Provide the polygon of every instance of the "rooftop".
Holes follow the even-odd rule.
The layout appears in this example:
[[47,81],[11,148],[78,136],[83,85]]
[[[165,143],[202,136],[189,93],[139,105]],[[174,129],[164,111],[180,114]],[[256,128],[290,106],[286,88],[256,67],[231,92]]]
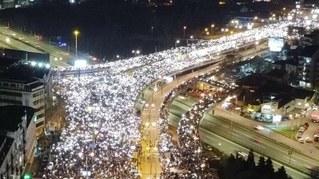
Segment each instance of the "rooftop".
[[293,91],[294,89],[294,94],[295,98],[304,99],[307,97],[310,98],[314,95],[314,91],[311,91],[306,89],[298,88],[294,88]]
[[[243,86],[249,86],[253,88],[257,88],[262,87],[265,83],[266,81],[262,74],[254,74],[247,76],[236,81],[237,84]],[[259,83],[256,83],[257,82]]]
[[1,124],[0,131],[9,131],[13,132],[17,130],[18,129],[18,125],[21,123],[22,119],[22,118],[25,114],[26,111],[27,115],[27,124],[28,126],[35,112],[33,108],[25,106],[9,105],[7,106],[0,106],[0,122]]
[[266,75],[271,77],[282,78],[287,74],[285,70],[278,69],[274,69],[272,70],[267,73],[266,74]]
[[18,62],[20,63],[16,63],[9,65],[11,66],[6,67],[6,69],[1,72],[0,73],[0,80],[3,81],[14,82],[26,84],[38,81],[38,79],[41,79],[50,72],[50,69],[45,68],[33,67],[29,65]]
[[17,63],[19,60],[7,58],[0,56],[0,72],[1,72],[7,69],[7,68],[15,63]]
[[[277,82],[270,80],[266,80],[263,75],[257,74],[259,75],[253,74],[255,75],[251,75],[239,80],[238,84],[240,85],[247,86],[251,86],[251,88],[255,88],[254,92],[252,92],[244,88],[239,96],[239,99],[242,99],[244,95],[245,97],[245,101],[249,103],[250,104],[254,104],[256,103],[256,99],[261,99],[260,101],[263,103],[269,101],[278,101],[280,107],[284,105],[290,101],[296,99],[294,98],[304,99],[308,97],[309,98],[313,97],[314,92],[305,89],[295,88],[283,83]],[[274,75],[279,77],[280,79],[281,72],[278,70],[273,70]]]

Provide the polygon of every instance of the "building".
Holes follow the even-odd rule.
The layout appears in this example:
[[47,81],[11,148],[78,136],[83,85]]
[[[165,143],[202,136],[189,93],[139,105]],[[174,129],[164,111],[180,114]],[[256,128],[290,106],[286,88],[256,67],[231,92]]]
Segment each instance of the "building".
[[46,100],[51,100],[52,98],[52,77],[50,67],[50,58],[49,54],[45,53],[41,53],[24,51],[11,49],[2,48],[1,50],[0,48],[0,72],[2,72],[6,71],[9,67],[16,66],[19,64],[28,64],[34,67],[34,69],[30,74],[30,69],[28,75],[29,76],[33,76],[36,78],[45,85],[45,92]]
[[33,160],[33,155],[35,144],[36,146],[35,129],[36,129],[34,120],[37,119],[33,108],[22,106],[0,106],[0,118],[1,124],[0,131],[0,174],[1,178],[20,178],[24,171],[29,167]]
[[287,83],[288,81],[289,76],[287,72],[284,70],[278,69],[274,69],[265,74],[265,77],[273,81],[279,82],[282,83]]
[[242,107],[246,112],[251,114],[252,117],[262,121],[268,122],[272,122],[274,116],[284,116],[288,113],[294,109],[298,109],[303,110],[310,106],[314,99],[315,95],[314,91],[299,88],[295,88],[288,85],[279,81],[265,76],[261,74],[255,74],[244,78],[238,81],[237,83],[242,89],[237,96],[236,105]]
[[14,8],[14,0],[0,0],[0,9],[10,8]]
[[297,77],[298,78],[300,87],[302,87],[316,89],[319,87],[319,46],[306,46],[301,52],[299,56],[299,61]]
[[45,109],[49,104],[50,100],[47,99],[52,99],[52,85],[51,70],[43,67],[34,67],[27,64],[19,64],[19,63],[10,66],[7,70],[0,73],[0,106],[11,105],[20,105],[27,106],[31,107],[35,109],[36,121],[36,136],[40,136],[43,132],[45,127]]
[[0,9],[13,8],[27,7],[28,6],[33,5],[39,0],[0,0]]

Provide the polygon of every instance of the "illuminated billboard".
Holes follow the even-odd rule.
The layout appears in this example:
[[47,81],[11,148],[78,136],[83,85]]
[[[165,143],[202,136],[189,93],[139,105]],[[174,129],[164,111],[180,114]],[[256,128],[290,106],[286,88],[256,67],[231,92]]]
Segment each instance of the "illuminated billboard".
[[83,59],[79,59],[75,61],[74,66],[74,67],[79,68],[85,68],[87,65],[87,61]]
[[284,45],[284,39],[279,37],[271,37],[269,38],[268,39],[268,46],[270,50],[270,51],[275,52],[280,52],[282,49]]

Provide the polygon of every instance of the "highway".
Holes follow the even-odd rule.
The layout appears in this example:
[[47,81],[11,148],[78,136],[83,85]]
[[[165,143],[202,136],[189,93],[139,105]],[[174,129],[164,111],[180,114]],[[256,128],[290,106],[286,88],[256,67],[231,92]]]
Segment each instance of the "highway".
[[[247,128],[226,119],[217,118],[211,114],[211,110],[210,112],[206,112],[200,124],[200,137],[202,141],[222,151],[227,154],[235,153],[239,150],[248,153],[249,149],[253,149],[257,153],[271,157],[277,164],[277,168],[282,165],[286,166],[288,174],[296,178],[306,178],[310,177],[304,173],[309,173],[311,168],[319,165],[319,161],[301,154],[294,150],[292,152],[291,159],[288,154],[290,149],[289,146],[279,143],[272,139],[268,138],[252,128]],[[180,118],[194,103],[194,101],[183,99],[178,96],[169,110],[169,117],[170,125],[176,128]],[[258,159],[259,158],[255,157],[257,163]]]
[[[200,133],[200,137],[202,141],[203,142],[208,144],[222,151],[226,154],[236,154],[236,152],[240,151],[245,152],[247,155],[249,151],[249,148],[247,148],[232,141],[218,135],[208,130],[201,128],[199,129]],[[285,167],[287,174],[295,179],[307,179],[310,177],[309,176],[296,170],[291,168],[292,167],[285,166]],[[273,159],[272,158],[274,168],[277,169],[283,165],[277,161]],[[255,163],[257,163],[261,155],[255,152],[254,153],[255,159]]]
[[[260,134],[252,128],[246,128],[228,120],[219,119],[207,113],[201,121],[200,128],[212,131],[214,133],[224,137],[230,139],[235,142],[253,150],[266,156],[269,156],[273,159],[297,169],[303,172],[308,173],[310,169],[314,167],[319,165],[319,161],[306,156],[299,153],[293,150],[291,157],[288,155],[290,148],[289,146],[279,143]],[[264,130],[269,130],[268,128]]]
[[50,65],[53,67],[61,66],[62,67],[66,67],[70,66],[72,59],[73,55],[69,53],[64,49],[54,46],[46,42],[38,40],[37,37],[25,34],[20,32],[14,31],[3,26],[0,26],[0,47],[19,50],[34,52],[39,53],[49,53],[50,55]]
[[[155,103],[154,114],[150,115],[151,119],[142,112],[142,125],[140,119],[136,116],[134,106],[137,94],[150,82],[159,78],[198,64],[212,60],[208,55],[216,57],[221,53],[227,51],[231,51],[251,43],[255,43],[270,36],[283,36],[285,31],[286,23],[281,22],[279,23],[227,36],[207,42],[200,42],[189,47],[182,47],[161,52],[145,56],[138,56],[133,58],[102,64],[111,67],[104,72],[82,78],[76,77],[67,77],[59,81],[62,88],[67,89],[63,93],[69,108],[68,113],[69,124],[74,127],[64,129],[61,135],[61,141],[52,149],[56,154],[58,160],[50,173],[53,176],[60,177],[64,177],[68,175],[66,171],[70,171],[77,175],[81,175],[75,171],[79,168],[72,167],[72,161],[77,160],[80,167],[87,166],[82,152],[86,146],[94,142],[99,148],[99,150],[95,150],[92,156],[96,157],[107,156],[109,163],[103,162],[103,164],[90,160],[94,165],[94,171],[109,169],[120,176],[125,176],[131,160],[130,154],[136,149],[135,145],[139,141],[138,137],[140,125],[146,126],[157,122],[158,109],[169,89],[166,88],[163,93]],[[20,46],[29,45],[35,50],[44,51],[51,54],[50,59],[52,66],[67,66],[73,58],[66,58],[67,54],[61,54],[61,49],[49,45],[41,41],[37,41],[36,37],[27,37],[23,34],[17,34],[13,35],[14,32],[3,27],[0,31],[5,34],[13,38]],[[141,174],[152,176],[159,174],[158,170],[159,162],[157,155],[151,156],[151,161],[145,159],[145,155],[140,158],[141,164]],[[141,133],[142,139],[146,138],[147,143],[150,144],[157,142],[158,136],[156,128],[145,128]],[[100,127],[98,127],[99,133],[103,139],[99,141],[94,140],[94,136],[89,139],[83,134],[96,129],[94,122],[97,116],[104,116],[99,118]],[[172,82],[169,86],[172,88],[183,82],[176,79],[177,83]],[[114,166],[111,161],[124,161],[121,165]],[[187,78],[200,75],[200,71],[192,74],[188,74]],[[113,153],[109,151],[110,147],[115,151],[122,151],[124,155],[120,155],[116,152]],[[187,55],[179,56],[180,52],[186,49]],[[104,178],[110,177],[112,173],[103,173]],[[147,153],[148,149],[143,146],[142,153]],[[54,61],[59,55],[63,56],[61,60]],[[131,75],[128,75],[125,71],[132,69]],[[86,122],[85,126],[81,125],[84,118]],[[144,166],[155,166],[149,163],[155,163],[156,168]],[[92,114],[92,106],[97,110]],[[107,73],[107,79],[101,76]],[[155,99],[160,92],[156,92]],[[118,130],[119,125],[123,130]],[[97,94],[100,98],[95,98]],[[149,104],[153,101],[148,100]],[[55,171],[61,171],[57,174]],[[149,133],[153,135],[146,135]]]

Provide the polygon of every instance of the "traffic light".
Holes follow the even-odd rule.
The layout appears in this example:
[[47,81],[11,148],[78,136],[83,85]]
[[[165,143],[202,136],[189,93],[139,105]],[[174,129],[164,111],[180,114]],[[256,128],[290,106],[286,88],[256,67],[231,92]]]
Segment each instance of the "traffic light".
[[22,179],[32,179],[32,175],[29,173],[24,173],[21,178]]

